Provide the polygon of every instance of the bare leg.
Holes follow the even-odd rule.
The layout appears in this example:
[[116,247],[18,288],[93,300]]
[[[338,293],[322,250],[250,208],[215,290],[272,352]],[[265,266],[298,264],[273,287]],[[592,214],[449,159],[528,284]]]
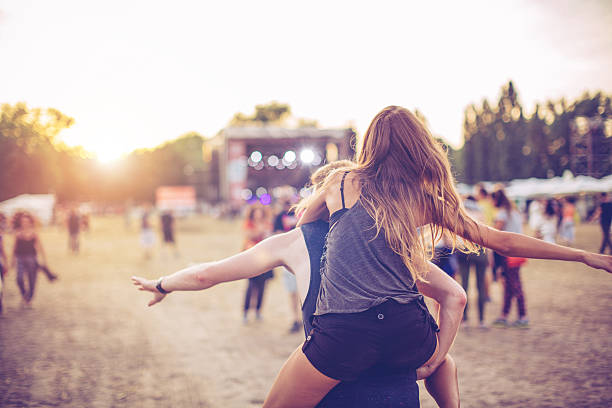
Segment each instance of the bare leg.
[[312,365],[303,353],[300,345],[292,354],[281,369],[264,403],[263,408],[310,408],[316,406],[327,393],[340,382],[321,373]]
[[439,365],[435,372],[427,378],[425,380],[425,386],[440,408],[456,408],[460,407],[460,402],[456,364],[450,355],[447,355],[443,363]]

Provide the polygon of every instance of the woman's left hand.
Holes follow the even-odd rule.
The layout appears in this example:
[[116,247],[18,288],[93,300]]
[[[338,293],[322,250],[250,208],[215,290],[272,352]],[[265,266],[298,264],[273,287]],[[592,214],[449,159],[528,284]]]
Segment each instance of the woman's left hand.
[[139,277],[133,276],[131,278],[134,285],[138,287],[138,290],[144,291],[148,291],[153,293],[153,298],[148,304],[149,307],[154,305],[158,303],[165,298],[166,295],[161,293],[157,290],[156,285],[157,281],[150,280]]
[[584,263],[589,266],[593,268],[606,270],[607,272],[612,273],[612,256],[608,255],[598,254],[587,252],[584,256]]

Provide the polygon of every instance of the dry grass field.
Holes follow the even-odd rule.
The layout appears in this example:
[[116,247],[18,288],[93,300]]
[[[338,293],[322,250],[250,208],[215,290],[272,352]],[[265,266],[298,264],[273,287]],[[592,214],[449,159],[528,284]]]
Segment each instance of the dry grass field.
[[[180,258],[161,254],[158,247],[153,260],[145,261],[140,250],[136,222],[127,230],[121,218],[93,218],[91,231],[83,235],[81,255],[68,255],[66,232],[53,227],[43,230],[42,237],[52,269],[61,277],[53,284],[40,275],[32,309],[22,308],[13,270],[5,279],[5,310],[0,319],[0,407],[210,407],[239,408],[260,406],[282,362],[302,340],[302,334],[287,334],[290,323],[289,302],[279,274],[269,283],[261,322],[243,325],[241,308],[246,281],[221,285],[204,292],[173,294],[154,308],[146,308],[148,296],[135,290],[128,279],[134,274],[156,278],[194,262],[217,259],[237,252],[241,243],[239,223],[198,218],[179,220],[177,234]],[[458,364],[463,407],[612,407],[612,276],[579,265],[559,262],[529,261],[522,273],[531,325],[530,330],[462,328],[452,351]],[[599,229],[594,225],[579,226],[577,247],[593,250],[599,246]],[[492,301],[487,304],[487,320],[492,321],[500,311],[501,287],[492,286]],[[436,406],[421,387],[422,407]],[[474,322],[476,307],[469,310]],[[12,247],[12,238],[4,240]]]

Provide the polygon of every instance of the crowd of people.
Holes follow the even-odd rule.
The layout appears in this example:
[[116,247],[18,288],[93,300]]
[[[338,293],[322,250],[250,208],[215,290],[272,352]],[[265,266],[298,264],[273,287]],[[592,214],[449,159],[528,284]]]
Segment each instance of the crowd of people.
[[[434,261],[438,266],[452,277],[458,279],[468,293],[471,270],[475,273],[477,291],[479,328],[486,329],[490,327],[485,318],[485,308],[491,297],[491,287],[493,282],[500,282],[503,290],[503,305],[499,315],[491,324],[496,327],[506,327],[529,328],[529,322],[520,271],[527,259],[520,257],[507,257],[493,251],[483,249],[479,254],[466,254],[459,251],[451,251],[452,243],[444,236],[436,248]],[[523,225],[527,225],[534,236],[546,242],[572,246],[575,242],[575,227],[580,221],[574,197],[537,199],[530,202],[525,213],[520,212],[515,203],[508,198],[502,185],[495,185],[490,193],[483,184],[477,184],[475,188],[474,194],[463,197],[464,206],[471,217],[498,230],[519,233],[523,233]],[[610,241],[610,225],[612,221],[612,202],[606,193],[601,193],[595,210],[587,221],[599,219],[602,230],[602,244],[599,252],[603,254],[607,247],[612,252],[612,245]],[[511,324],[508,320],[512,303],[515,299],[517,306],[517,319]],[[469,327],[468,310],[466,305],[463,321],[463,327]]]

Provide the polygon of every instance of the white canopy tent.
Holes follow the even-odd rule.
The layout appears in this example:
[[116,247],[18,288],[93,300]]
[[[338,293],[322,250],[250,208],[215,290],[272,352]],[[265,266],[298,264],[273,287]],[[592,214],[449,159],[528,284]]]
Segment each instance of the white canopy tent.
[[538,179],[534,178],[511,181],[505,191],[509,197],[515,199],[526,199],[555,196],[570,195],[575,195],[585,193],[599,193],[612,191],[612,175],[601,179],[597,179],[586,176],[578,176],[576,177],[568,176],[545,179]]
[[28,211],[32,214],[41,222],[46,225],[50,223],[52,219],[56,198],[54,194],[23,194],[0,203],[0,211],[8,217],[12,216],[16,212],[22,210]]

